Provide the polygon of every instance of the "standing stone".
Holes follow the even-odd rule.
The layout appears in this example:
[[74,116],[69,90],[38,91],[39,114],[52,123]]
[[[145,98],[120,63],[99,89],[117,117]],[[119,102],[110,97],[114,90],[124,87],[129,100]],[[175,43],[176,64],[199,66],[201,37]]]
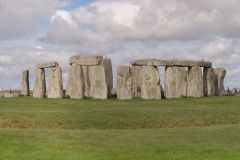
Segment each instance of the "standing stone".
[[23,71],[21,85],[21,95],[25,96],[29,96],[30,91],[29,90],[29,72],[30,71],[27,70]]
[[190,67],[188,72],[187,85],[187,97],[202,97],[204,96],[203,89],[203,78],[202,71],[200,66],[196,66],[198,67]]
[[107,81],[106,77],[105,66],[103,65],[97,65],[95,66],[89,66],[89,71],[90,89],[90,95],[95,99],[107,99],[109,94],[108,91]]
[[160,77],[159,72],[157,67],[153,66],[143,66],[142,69],[142,92],[141,97],[144,99],[162,99],[161,94]]
[[217,77],[217,85],[218,83],[217,94],[219,96],[223,96],[225,93],[224,85],[224,81],[226,74],[226,69],[222,68],[217,68],[216,70],[215,68],[215,73]]
[[106,77],[108,90],[108,97],[111,97],[111,91],[113,88],[113,77],[112,64],[111,59],[106,58],[106,59],[103,60],[103,64],[105,68]]
[[84,75],[82,67],[78,65],[74,64],[70,65],[69,77],[68,84],[68,96],[69,94],[70,98],[77,99],[83,99],[84,97],[85,86],[84,85]]
[[217,95],[216,91],[217,93],[217,78],[216,76],[213,68],[204,68],[203,80],[204,88],[204,96],[215,96]]
[[82,68],[84,75],[84,88],[85,92],[84,90],[84,96],[89,97],[91,97],[90,92],[90,87],[89,72],[89,66],[82,66]]
[[45,74],[45,70],[43,69],[38,69],[40,68],[36,69],[36,77],[34,90],[33,97],[36,98],[44,98],[44,97],[46,94],[46,87]]
[[185,67],[168,67],[168,65],[165,69],[165,94],[166,98],[177,98],[186,97],[187,95],[187,71]]
[[130,68],[131,72],[132,80],[132,90],[134,97],[141,97],[141,93],[142,81],[142,68],[139,66],[134,66]]
[[62,98],[64,97],[63,92],[63,87],[62,76],[62,72],[60,67],[53,67],[55,68],[50,68],[49,75],[48,85],[48,89],[47,94],[48,98]]
[[131,99],[133,98],[132,87],[132,79],[131,74],[130,67],[126,66],[119,66],[118,68],[117,75],[118,73],[117,78],[117,98],[120,99],[124,100],[125,99]]

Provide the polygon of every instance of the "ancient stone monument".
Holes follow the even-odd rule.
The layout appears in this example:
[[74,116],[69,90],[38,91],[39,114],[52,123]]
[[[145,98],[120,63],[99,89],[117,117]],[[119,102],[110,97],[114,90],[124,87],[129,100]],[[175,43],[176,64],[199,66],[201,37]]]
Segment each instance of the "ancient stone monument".
[[[59,67],[58,62],[50,62],[48,63],[42,64],[38,64],[37,66],[36,73],[36,77],[34,90],[33,97],[38,98],[43,98],[46,96],[49,98],[62,98],[64,97],[63,93],[62,74],[61,68]],[[45,71],[45,70],[47,68],[49,68],[50,69],[48,82],[49,82],[48,86],[48,90],[46,91]]]
[[166,98],[170,98],[191,97],[200,97],[204,96],[203,76],[202,72],[201,67],[206,68],[211,68],[213,63],[209,62],[201,61],[173,60],[169,60],[147,59],[143,59],[141,60],[136,60],[131,63],[134,66],[142,66],[140,67],[149,66],[165,66],[165,92],[164,94]]
[[117,98],[120,99],[131,99],[133,98],[132,85],[132,79],[130,67],[126,66],[120,66],[118,67],[117,76]]
[[166,98],[177,98],[186,97],[187,95],[187,80],[188,74],[187,76],[187,71],[186,67],[168,67],[168,65],[165,69],[165,94]]
[[29,86],[29,71],[28,70],[24,70],[22,74],[21,89],[21,95],[25,96],[29,96],[30,91]]
[[216,68],[215,71],[215,73],[217,77],[217,87],[218,85],[217,90],[217,95],[220,96],[224,95],[225,94],[224,83],[224,79],[226,75],[226,69],[222,68]]
[[158,68],[155,66],[143,66],[142,73],[142,90],[141,97],[144,99],[160,99],[162,98],[161,93],[160,78]]
[[81,99],[85,97],[91,97],[97,99],[106,99],[111,96],[111,91],[113,87],[113,86],[112,64],[110,59],[105,59],[101,56],[81,56],[78,55],[70,57],[70,68],[67,92],[70,97],[70,98],[74,98]]
[[213,68],[204,68],[203,75],[204,92],[204,96],[217,96],[217,90],[218,86],[217,81],[217,77]]

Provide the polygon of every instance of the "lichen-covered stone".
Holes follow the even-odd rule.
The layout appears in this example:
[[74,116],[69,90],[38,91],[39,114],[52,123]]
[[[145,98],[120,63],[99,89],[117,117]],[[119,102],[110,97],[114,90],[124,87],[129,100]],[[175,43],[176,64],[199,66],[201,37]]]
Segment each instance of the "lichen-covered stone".
[[166,98],[177,98],[186,97],[187,95],[187,71],[185,67],[166,67],[165,70],[165,94]]
[[37,68],[36,71],[36,75],[35,75],[36,77],[35,81],[33,97],[36,98],[44,98],[46,95],[46,87],[45,74],[45,70],[40,68],[41,69]]
[[48,86],[47,97],[50,98],[62,98],[64,97],[63,92],[63,87],[62,76],[62,72],[60,67],[52,67],[54,68],[50,68],[48,80]]
[[190,69],[189,67],[187,82],[187,97],[202,97],[204,96],[203,89],[203,77],[201,67],[191,67]]
[[78,65],[74,64],[70,65],[69,77],[68,82],[68,87],[67,92],[70,98],[77,99],[83,99],[84,97],[85,86],[84,79],[84,75],[82,67]]
[[129,69],[131,70],[132,82],[132,90],[134,97],[141,97],[141,92],[142,88],[141,90],[142,84],[142,68],[139,66],[133,66]]
[[203,76],[204,92],[204,96],[216,96],[217,94],[217,77],[215,73],[213,68],[204,68]]
[[133,98],[132,87],[132,78],[131,74],[130,67],[126,66],[120,66],[118,67],[117,76],[117,95],[118,99],[123,99],[121,100],[127,99],[131,99]]
[[29,88],[29,71],[28,70],[24,70],[22,74],[21,89],[21,95],[25,96],[29,96],[30,91]]
[[226,69],[222,68],[216,68],[215,71],[215,73],[217,77],[217,85],[218,83],[217,94],[219,96],[223,96],[225,93],[224,85],[224,81],[226,74]]
[[141,97],[144,99],[160,99],[162,98],[161,94],[160,77],[159,72],[157,67],[153,66],[143,66],[142,69],[142,90]]

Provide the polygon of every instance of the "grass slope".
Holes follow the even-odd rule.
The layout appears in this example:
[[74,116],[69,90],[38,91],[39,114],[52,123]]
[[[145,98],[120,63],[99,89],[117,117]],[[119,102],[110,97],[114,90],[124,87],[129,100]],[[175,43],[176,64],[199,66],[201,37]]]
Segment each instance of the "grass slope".
[[68,99],[58,100],[43,99],[45,100],[34,99],[30,97],[6,99],[0,99],[0,160],[22,160],[36,160],[66,160],[64,159],[91,160],[155,160],[167,159],[174,160],[208,159],[217,160],[226,159],[232,160],[239,159],[240,155],[240,97],[222,97],[200,98],[176,99],[157,101],[146,101],[138,99],[127,101],[108,100],[104,101],[98,100],[72,100]]

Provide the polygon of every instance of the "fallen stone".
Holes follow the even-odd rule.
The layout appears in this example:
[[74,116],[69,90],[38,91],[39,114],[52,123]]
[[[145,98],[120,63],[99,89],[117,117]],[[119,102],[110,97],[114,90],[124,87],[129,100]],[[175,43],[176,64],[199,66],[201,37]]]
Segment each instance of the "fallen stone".
[[165,70],[165,94],[166,98],[177,98],[186,97],[187,95],[187,71],[185,67],[166,67]]
[[133,96],[136,97],[141,97],[141,93],[142,81],[142,68],[139,66],[133,66],[129,69],[131,70],[132,82],[132,88]]
[[103,57],[101,56],[84,56],[76,55],[71,57],[70,58],[70,65],[74,63],[75,63],[82,66],[91,66],[98,65],[102,64],[103,60]]
[[29,72],[30,71],[26,70],[25,71],[24,70],[22,74],[21,89],[21,95],[25,96],[29,96],[30,91],[29,88]]
[[13,98],[20,97],[20,93],[4,93],[3,97],[6,98]]
[[35,98],[44,98],[46,94],[46,86],[45,75],[45,71],[46,70],[42,69],[37,68],[36,71],[36,75],[35,84],[33,96]]
[[223,96],[225,93],[224,85],[224,81],[226,74],[226,69],[222,68],[216,68],[215,71],[215,73],[217,77],[217,85],[218,83],[217,87],[218,85],[217,91],[217,95],[219,96]]
[[160,99],[162,98],[161,94],[160,77],[159,72],[157,67],[153,66],[143,66],[142,69],[142,90],[141,97],[144,99]]
[[62,72],[60,67],[54,67],[56,68],[51,68],[49,72],[48,86],[47,97],[50,98],[62,98],[64,97],[63,92],[63,87],[62,76]]
[[132,65],[135,66],[149,66],[147,65],[154,66],[171,66],[188,67],[195,67],[193,66],[208,67],[208,68],[212,67],[212,63],[210,62],[200,61],[196,61],[180,60],[166,60],[150,59],[144,59],[140,60],[136,60],[131,62]]
[[54,62],[50,62],[42,64],[38,64],[37,67],[37,68],[42,69],[46,68],[50,68],[59,66],[58,62],[52,61]]
[[203,75],[204,92],[204,96],[216,96],[217,94],[217,77],[215,73],[213,68],[204,68]]
[[70,98],[75,99],[83,99],[84,97],[85,89],[85,85],[83,68],[81,66],[74,64],[73,63],[70,67],[69,75],[68,86],[67,92]]
[[203,89],[203,77],[201,67],[191,67],[190,69],[189,67],[187,82],[187,97],[202,97],[204,96]]
[[120,66],[118,67],[117,76],[117,98],[123,100],[127,99],[131,99],[133,98],[132,87],[132,79],[131,74],[130,67],[126,66]]

